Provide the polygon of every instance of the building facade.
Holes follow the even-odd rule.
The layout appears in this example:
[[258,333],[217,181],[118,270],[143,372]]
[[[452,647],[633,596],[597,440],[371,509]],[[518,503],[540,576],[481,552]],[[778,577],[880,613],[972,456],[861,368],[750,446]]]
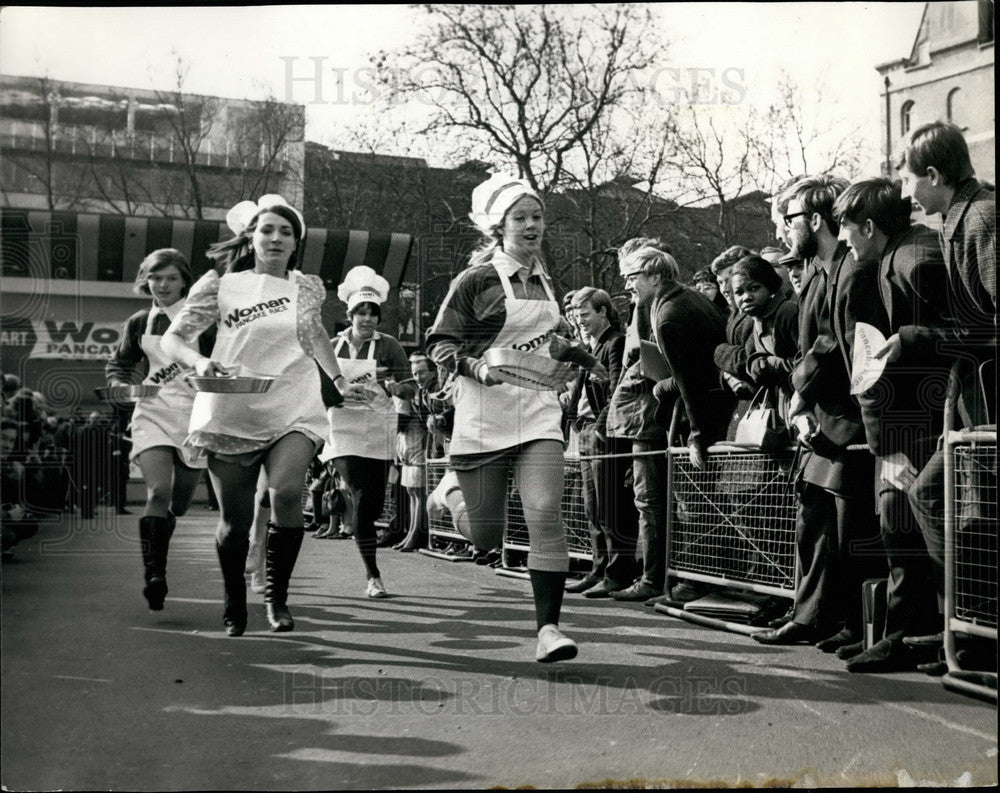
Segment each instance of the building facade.
[[19,76],[0,76],[0,205],[8,207],[184,218],[200,220],[223,219],[228,208],[241,199],[279,192],[294,205],[301,205],[303,190],[304,140],[304,106],[272,101],[249,101],[165,91],[87,84]]
[[927,2],[909,56],[876,67],[883,80],[881,116],[883,167],[888,174],[892,172],[892,152],[909,132],[922,124],[934,121],[950,121],[963,129],[977,175],[981,179],[995,185],[994,12],[992,0],[964,0],[960,2]]

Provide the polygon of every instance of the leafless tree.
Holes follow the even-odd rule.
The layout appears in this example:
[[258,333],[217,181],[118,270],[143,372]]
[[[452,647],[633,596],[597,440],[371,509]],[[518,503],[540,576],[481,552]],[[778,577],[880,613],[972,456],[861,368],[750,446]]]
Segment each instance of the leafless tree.
[[427,119],[420,132],[449,136],[465,145],[454,146],[462,158],[509,163],[536,189],[546,194],[563,180],[566,160],[607,113],[642,84],[635,78],[652,64],[658,47],[639,34],[650,27],[650,10],[638,4],[597,5],[571,11],[550,5],[537,6],[426,5],[427,27],[414,46],[401,52],[381,53],[374,60],[384,88],[394,100],[410,100],[426,109]]
[[837,117],[836,102],[824,86],[819,84],[809,91],[804,91],[787,72],[782,72],[777,84],[773,101],[754,127],[748,141],[753,160],[753,170],[756,186],[768,194],[779,184],[798,174],[835,172],[848,178],[854,177],[871,153],[859,126],[852,126]]

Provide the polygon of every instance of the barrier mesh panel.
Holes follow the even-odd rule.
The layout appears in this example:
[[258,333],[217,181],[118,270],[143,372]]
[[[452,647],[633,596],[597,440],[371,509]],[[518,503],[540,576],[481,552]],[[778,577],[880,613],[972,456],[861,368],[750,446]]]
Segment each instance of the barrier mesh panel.
[[[396,514],[397,506],[396,501],[393,497],[393,486],[387,479],[384,500],[383,510],[381,515],[376,522],[381,525],[387,525],[392,521]],[[407,527],[403,527],[404,532]]]
[[955,475],[954,510],[954,609],[956,618],[997,629],[998,582],[997,525],[997,450],[995,444],[958,445],[954,449]]
[[[464,538],[455,528],[449,510],[445,509],[440,517],[428,517],[428,527],[432,548],[441,543],[434,540],[440,540],[445,544],[455,541],[465,542]],[[433,492],[447,471],[447,459],[429,459],[426,464],[427,486],[428,495]]]
[[[561,503],[564,529],[566,533],[569,552],[573,557],[592,559],[592,552],[588,526],[584,509],[582,486],[579,462],[574,460],[567,460],[565,468],[565,480],[564,491]],[[529,537],[519,493],[511,475],[508,495],[507,518],[507,525],[504,538],[504,547],[527,550],[529,546]]]
[[713,452],[706,456],[706,469],[699,471],[692,466],[685,450],[673,450],[673,481],[670,487],[674,508],[670,539],[670,565],[672,569],[720,577],[728,580],[774,586],[794,592],[796,498],[790,479],[793,453],[774,455],[734,451]]

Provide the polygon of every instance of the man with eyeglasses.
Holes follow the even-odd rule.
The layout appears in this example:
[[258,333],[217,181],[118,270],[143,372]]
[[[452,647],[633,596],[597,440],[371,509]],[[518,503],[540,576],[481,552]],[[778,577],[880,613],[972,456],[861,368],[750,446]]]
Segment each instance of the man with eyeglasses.
[[832,215],[834,202],[847,186],[847,180],[829,175],[800,178],[778,201],[787,207],[781,218],[791,253],[805,261],[799,313],[799,359],[791,378],[795,393],[789,407],[805,447],[796,483],[799,502],[796,524],[797,584],[792,620],[778,629],[752,634],[756,641],[766,644],[814,643],[827,653],[860,640],[862,582],[885,567],[875,516],[873,487],[874,459],[868,452],[847,452],[848,446],[866,443],[859,403],[849,394],[855,308],[863,304],[865,317],[880,309],[868,305],[879,300],[874,267],[862,268],[838,238],[839,226]]

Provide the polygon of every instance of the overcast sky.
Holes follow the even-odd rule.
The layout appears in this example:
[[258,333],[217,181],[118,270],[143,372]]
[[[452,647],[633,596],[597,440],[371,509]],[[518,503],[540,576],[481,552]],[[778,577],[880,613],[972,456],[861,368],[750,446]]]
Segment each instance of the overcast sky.
[[[347,70],[349,76],[367,64],[370,53],[411,43],[420,22],[420,13],[405,6],[351,6],[127,8],[47,8],[7,7],[0,11],[0,72],[19,75],[47,75],[57,79],[132,87],[169,89],[173,83],[173,51],[191,66],[185,87],[192,92],[242,98],[260,98],[268,94],[307,105],[307,139],[336,144],[337,131],[363,109],[338,100],[333,69]],[[676,3],[656,5],[663,30],[651,32],[669,43],[666,61],[675,68],[741,69],[750,102],[764,95],[783,65],[805,90],[821,82],[837,101],[844,118],[863,126],[878,147],[879,82],[874,65],[908,55],[924,3],[836,3]],[[316,103],[313,83],[288,83],[289,67],[295,77],[312,76],[316,57],[323,59],[322,103]]]

